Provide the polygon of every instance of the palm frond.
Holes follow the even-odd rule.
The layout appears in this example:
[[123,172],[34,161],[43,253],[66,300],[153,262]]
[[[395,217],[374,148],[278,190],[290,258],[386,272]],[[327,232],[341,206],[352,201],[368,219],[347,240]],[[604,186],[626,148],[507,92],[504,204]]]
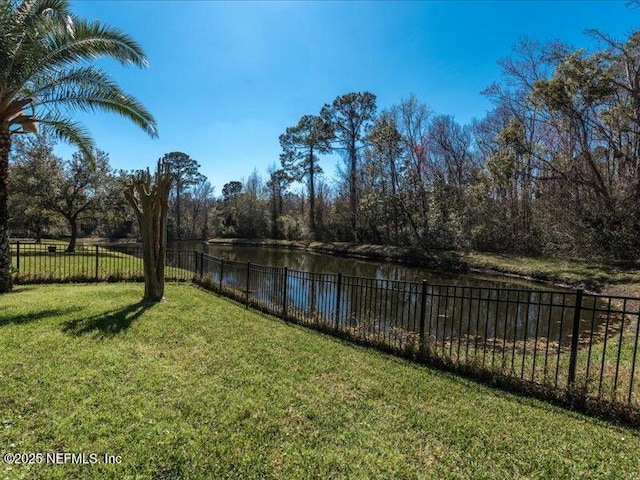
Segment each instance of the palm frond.
[[79,123],[69,118],[66,118],[56,113],[51,113],[37,119],[38,124],[42,127],[42,129],[57,139],[62,140],[77,146],[80,151],[87,159],[94,159],[95,146],[94,142],[86,128]]
[[30,97],[36,99],[32,104],[33,108],[44,107],[63,107],[69,110],[76,109],[87,111],[105,110],[117,113],[131,120],[148,134],[153,137],[157,136],[157,126],[155,120],[148,110],[133,96],[124,92],[105,72],[91,67],[81,67],[60,72],[48,78],[46,82],[35,83],[28,93]]
[[8,81],[13,75],[15,66],[19,68],[28,65],[33,54],[32,44],[44,30],[49,29],[51,24],[64,28],[69,25],[71,17],[68,0],[24,0],[14,7],[11,1],[0,1],[0,29],[3,33],[0,37],[0,73]]
[[57,89],[61,87],[65,88],[68,86],[97,86],[102,85],[110,87],[116,85],[115,81],[107,74],[104,71],[91,66],[79,66],[55,71],[48,75],[39,76],[25,88],[25,95],[33,98],[46,97],[50,95]]
[[152,114],[133,96],[126,93],[105,73],[97,68],[86,66],[87,62],[106,56],[122,63],[145,67],[148,63],[140,46],[125,33],[97,22],[89,22],[71,15],[68,0],[0,0],[0,119],[3,128],[18,127],[14,132],[32,129],[31,121],[40,121],[66,140],[86,143],[88,137],[83,129],[74,130],[78,125],[53,113],[60,109],[64,115],[75,109],[87,111],[103,110],[117,113],[131,120],[151,136],[157,136],[157,126]]
[[23,0],[15,10],[15,19],[16,25],[21,25],[23,29],[27,28],[35,21],[37,22],[44,13],[51,19],[59,21],[66,21],[66,18],[69,14],[69,4],[68,0]]
[[120,90],[111,90],[103,88],[94,88],[90,91],[87,89],[75,91],[62,92],[55,96],[43,101],[34,102],[34,108],[45,106],[50,106],[63,107],[69,110],[78,110],[94,112],[98,110],[102,110],[117,113],[131,120],[151,136],[157,136],[157,128],[154,118],[136,98]]
[[72,33],[65,28],[51,28],[46,37],[41,40],[46,54],[35,68],[34,73],[44,69],[54,69],[85,61],[90,61],[102,57],[109,57],[125,65],[133,65],[144,68],[148,66],[148,62],[142,49],[131,37],[117,29],[103,25],[99,22],[88,22],[82,19],[74,19]]

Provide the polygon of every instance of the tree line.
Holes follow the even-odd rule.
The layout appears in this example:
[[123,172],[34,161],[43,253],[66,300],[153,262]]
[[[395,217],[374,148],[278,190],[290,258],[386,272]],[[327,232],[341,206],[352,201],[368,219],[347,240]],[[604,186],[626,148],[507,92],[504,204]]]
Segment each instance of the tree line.
[[[139,233],[134,213],[126,197],[127,186],[131,183],[134,173],[110,168],[108,153],[96,148],[90,159],[78,150],[70,159],[62,159],[54,154],[55,142],[44,134],[35,136],[15,139],[9,165],[9,226],[13,237],[33,237],[39,242],[43,236],[70,236],[70,241],[66,251],[74,252],[77,236],[98,236],[112,238],[138,237]],[[171,171],[172,183],[169,199],[170,216],[167,229],[169,240],[186,239],[205,239],[214,234],[214,212],[215,201],[212,184],[199,172],[200,164],[183,152],[169,152],[160,160]]]
[[[393,245],[561,255],[602,256],[620,259],[637,259],[640,236],[640,31],[619,42],[597,30],[588,32],[598,48],[577,50],[560,43],[541,43],[525,39],[514,46],[513,55],[500,61],[502,77],[483,92],[492,102],[493,107],[484,117],[463,125],[448,115],[437,114],[413,95],[378,112],[374,93],[348,93],[321,107],[317,114],[306,115],[279,136],[283,154],[267,173],[266,182],[254,171],[245,182],[230,182],[223,187],[221,233],[246,237],[303,238],[327,241],[350,241]],[[318,155],[337,152],[342,158],[338,177],[329,182],[323,175]],[[303,191],[294,187],[303,181]]]
[[[560,43],[541,43],[526,39],[517,43],[511,56],[500,61],[502,77],[483,92],[494,105],[484,117],[462,125],[449,115],[437,114],[413,95],[379,111],[372,92],[353,92],[342,95],[286,129],[279,138],[282,152],[263,177],[255,170],[244,179],[228,182],[217,197],[196,161],[180,151],[166,154],[175,178],[170,198],[169,239],[204,239],[216,236],[358,242],[441,249],[460,249],[537,254],[602,256],[619,259],[637,259],[640,239],[640,31],[619,42],[598,31],[589,32],[598,48],[577,50]],[[127,172],[111,171],[106,153],[97,151],[96,160],[88,163],[79,152],[66,162],[53,156],[53,143],[41,136],[14,142],[10,172],[11,232],[34,236],[63,231],[112,237],[136,235],[135,226],[122,192]],[[320,166],[320,155],[339,154],[341,161],[336,178],[327,179]]]

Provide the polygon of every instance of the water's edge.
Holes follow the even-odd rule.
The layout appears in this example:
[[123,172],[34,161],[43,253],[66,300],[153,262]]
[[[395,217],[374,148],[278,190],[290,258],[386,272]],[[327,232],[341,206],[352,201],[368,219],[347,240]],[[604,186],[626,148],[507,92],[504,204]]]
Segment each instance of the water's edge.
[[370,245],[366,245],[344,242],[329,243],[306,241],[237,239],[211,239],[204,243],[220,246],[244,246],[299,250],[320,253],[334,256],[387,262],[433,269],[445,273],[471,273],[522,280],[569,290],[583,288],[585,292],[594,294],[603,292],[584,289],[584,285],[577,282],[573,283],[535,276],[530,276],[512,272],[490,268],[472,266],[452,251],[425,252],[416,248]]

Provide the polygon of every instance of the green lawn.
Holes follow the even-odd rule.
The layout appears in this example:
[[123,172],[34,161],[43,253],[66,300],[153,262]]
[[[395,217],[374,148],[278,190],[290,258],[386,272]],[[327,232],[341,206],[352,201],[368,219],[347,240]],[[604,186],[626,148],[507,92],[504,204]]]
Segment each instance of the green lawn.
[[63,452],[121,455],[122,464],[10,466],[0,462],[0,477],[15,478],[571,478],[640,478],[640,433],[557,408],[544,403],[507,394],[266,317],[188,285],[168,285],[166,302],[149,307],[137,303],[144,287],[140,284],[94,284],[82,285],[18,286],[13,293],[0,297],[0,448],[1,452]]
[[591,260],[551,258],[547,257],[532,257],[514,254],[497,254],[473,252],[459,255],[461,259],[471,267],[482,270],[486,269],[523,276],[550,282],[584,287],[588,290],[594,290],[601,291],[606,294],[629,296],[640,296],[640,264]]
[[[73,253],[65,253],[66,243],[58,241],[46,241],[39,245],[29,244],[20,245],[19,263],[16,244],[11,244],[12,265],[17,283],[102,280],[142,280],[144,274],[140,248],[133,245],[115,245],[110,248],[92,245],[78,245]],[[165,276],[169,279],[191,280],[194,259],[191,251],[175,253],[169,251],[168,256],[173,266],[166,266]],[[48,246],[56,246],[55,253],[48,250]]]

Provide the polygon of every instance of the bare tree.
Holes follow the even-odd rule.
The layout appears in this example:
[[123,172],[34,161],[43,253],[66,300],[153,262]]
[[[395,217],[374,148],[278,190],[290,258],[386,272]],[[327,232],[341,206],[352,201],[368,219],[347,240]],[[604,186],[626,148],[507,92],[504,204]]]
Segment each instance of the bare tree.
[[193,188],[191,194],[191,236],[200,238],[204,240],[208,237],[210,229],[210,215],[213,204],[214,187],[203,177]]
[[[366,166],[362,168],[366,173],[373,174],[374,178],[370,180],[370,187],[380,199],[383,206],[382,218],[373,219],[379,223],[382,219],[387,232],[385,241],[397,244],[399,237],[400,220],[401,213],[398,202],[402,169],[400,162],[402,154],[402,137],[397,128],[395,117],[392,111],[384,111],[376,120],[368,136],[369,147],[365,150]],[[389,233],[393,225],[393,236]]]
[[404,156],[404,167],[406,172],[404,180],[404,190],[398,198],[398,205],[401,209],[410,227],[414,242],[422,245],[426,243],[429,232],[429,216],[425,214],[429,209],[429,185],[430,181],[427,163],[428,158],[426,140],[431,116],[431,112],[426,104],[419,102],[416,96],[412,94],[406,99],[402,99],[400,105],[394,106],[392,110],[396,119],[396,124],[402,139],[402,148]]

